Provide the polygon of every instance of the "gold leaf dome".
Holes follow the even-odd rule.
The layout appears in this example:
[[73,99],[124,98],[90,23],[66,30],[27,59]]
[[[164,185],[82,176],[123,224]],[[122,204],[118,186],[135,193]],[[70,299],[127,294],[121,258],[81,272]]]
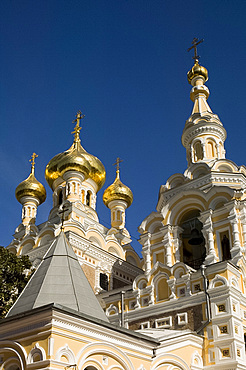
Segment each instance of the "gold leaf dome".
[[194,77],[201,76],[205,79],[205,83],[208,79],[208,73],[207,69],[199,64],[198,60],[196,60],[194,65],[191,70],[187,73],[188,82],[191,84],[191,82]]
[[108,204],[112,201],[117,200],[121,200],[126,202],[128,207],[132,204],[133,198],[132,190],[121,182],[119,174],[119,170],[117,170],[117,173],[115,181],[105,190],[103,196],[103,200],[104,204],[108,207]]
[[80,119],[84,117],[79,110],[76,118],[77,122],[73,133],[75,134],[74,141],[71,147],[66,151],[57,155],[51,159],[47,166],[46,165],[45,176],[46,180],[52,189],[54,181],[60,177],[66,172],[71,170],[80,172],[84,174],[85,178],[90,178],[96,183],[98,187],[97,192],[101,189],[104,184],[106,177],[106,172],[104,167],[100,160],[95,156],[89,153],[83,148],[81,144],[79,135],[81,128],[79,124]]
[[60,176],[63,176],[65,172],[72,171],[76,171],[81,173],[84,175],[85,179],[88,178],[91,168],[91,167],[88,161],[83,154],[80,149],[81,145],[75,145],[78,143],[74,143],[71,148],[63,153],[62,154],[57,164],[57,169]]
[[32,157],[32,167],[31,172],[27,179],[26,179],[19,184],[16,189],[15,194],[17,199],[21,204],[21,198],[28,196],[34,197],[38,199],[40,204],[44,202],[46,198],[46,191],[43,185],[35,178],[34,171],[34,163],[35,165],[34,159],[38,156],[34,153]]

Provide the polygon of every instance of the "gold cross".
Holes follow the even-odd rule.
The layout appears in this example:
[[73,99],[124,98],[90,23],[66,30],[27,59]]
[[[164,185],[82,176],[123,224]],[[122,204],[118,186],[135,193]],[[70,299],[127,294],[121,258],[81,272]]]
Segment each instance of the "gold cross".
[[80,136],[79,138],[80,133],[80,129],[81,131],[82,127],[80,127],[80,120],[84,118],[85,116],[85,114],[84,116],[80,110],[77,112],[76,118],[77,119],[73,120],[73,123],[77,122],[76,123],[76,124],[74,128],[74,131],[71,133],[74,134],[74,141],[76,142],[80,141]]
[[120,163],[124,161],[122,160],[118,157],[117,156],[116,162],[112,165],[116,165],[116,170],[117,176],[119,176],[120,168]]
[[195,61],[199,61],[200,56],[197,53],[197,45],[198,45],[204,41],[204,39],[202,39],[199,41],[198,42],[198,38],[194,38],[192,42],[193,46],[192,46],[187,50],[188,52],[192,49],[194,48],[194,57],[192,57]]
[[31,162],[32,166],[32,173],[34,173],[35,163],[35,158],[36,158],[39,156],[35,153],[33,153],[30,160],[28,161]]
[[78,125],[79,127],[80,120],[84,118],[85,116],[86,115],[82,114],[83,113],[79,110],[76,115],[76,119],[74,120],[73,121],[74,124],[76,121],[76,125]]

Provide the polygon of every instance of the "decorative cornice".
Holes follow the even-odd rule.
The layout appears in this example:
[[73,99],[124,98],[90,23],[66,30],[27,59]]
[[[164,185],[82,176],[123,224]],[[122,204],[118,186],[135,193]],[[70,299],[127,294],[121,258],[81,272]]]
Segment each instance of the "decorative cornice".
[[197,179],[193,179],[186,183],[175,188],[167,190],[161,193],[157,208],[158,211],[161,211],[165,204],[178,193],[182,194],[183,191],[194,189],[199,189],[203,191],[209,187],[216,186],[227,186],[231,187],[233,183],[233,188],[238,189],[246,189],[246,180],[245,176],[241,173],[228,173],[224,174],[220,172],[212,172],[202,177]]
[[89,256],[98,260],[103,264],[108,264],[112,267],[114,266],[119,269],[124,265],[122,268],[126,273],[126,271],[130,274],[134,275],[138,274],[142,270],[137,267],[127,263],[127,262],[119,257],[112,254],[93,244],[94,243],[87,239],[77,235],[71,231],[67,231],[66,235],[70,244],[77,249],[85,253]]
[[188,147],[187,146],[193,139],[193,138],[199,136],[197,135],[207,134],[211,133],[216,135],[217,136],[224,142],[227,136],[226,131],[222,124],[210,122],[210,123],[205,122],[201,122],[194,125],[186,129],[185,127],[182,137],[182,143],[184,147]]

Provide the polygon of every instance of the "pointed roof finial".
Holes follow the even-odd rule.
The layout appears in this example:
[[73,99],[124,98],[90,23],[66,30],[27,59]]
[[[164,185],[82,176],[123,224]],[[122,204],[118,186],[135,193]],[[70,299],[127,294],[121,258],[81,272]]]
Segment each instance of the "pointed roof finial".
[[202,39],[199,41],[198,41],[199,39],[198,38],[194,38],[192,42],[193,46],[192,46],[187,50],[188,52],[194,48],[194,56],[192,58],[195,60],[195,64],[197,62],[198,64],[200,56],[197,53],[197,45],[198,45],[204,41],[204,39]]
[[80,131],[82,127],[80,127],[80,120],[84,118],[86,116],[79,110],[76,115],[76,119],[72,121],[74,122],[72,123],[76,123],[75,128],[74,126],[74,131],[71,133],[74,134],[74,142],[80,142]]
[[31,169],[31,173],[34,174],[35,164],[35,158],[36,158],[39,156],[34,152],[32,155],[30,160],[28,161],[31,162],[32,166]]
[[116,167],[116,172],[117,176],[115,177],[119,178],[120,168],[120,163],[124,161],[122,160],[118,157],[117,157],[116,161],[113,165],[117,166]]

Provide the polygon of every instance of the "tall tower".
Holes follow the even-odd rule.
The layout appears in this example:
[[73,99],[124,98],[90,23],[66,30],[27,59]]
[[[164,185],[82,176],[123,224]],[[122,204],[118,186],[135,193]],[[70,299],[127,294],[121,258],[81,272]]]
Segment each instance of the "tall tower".
[[194,61],[194,65],[187,74],[188,81],[192,86],[190,97],[194,104],[191,115],[186,121],[182,136],[182,144],[186,149],[188,165],[189,166],[194,163],[203,162],[211,166],[213,165],[216,160],[225,158],[225,153],[224,144],[226,137],[226,132],[218,116],[213,113],[207,101],[210,93],[208,87],[204,84],[208,79],[208,73],[207,69],[199,64],[199,58],[196,47],[198,44],[197,39],[193,39],[193,46],[189,49],[194,48],[195,52]]

